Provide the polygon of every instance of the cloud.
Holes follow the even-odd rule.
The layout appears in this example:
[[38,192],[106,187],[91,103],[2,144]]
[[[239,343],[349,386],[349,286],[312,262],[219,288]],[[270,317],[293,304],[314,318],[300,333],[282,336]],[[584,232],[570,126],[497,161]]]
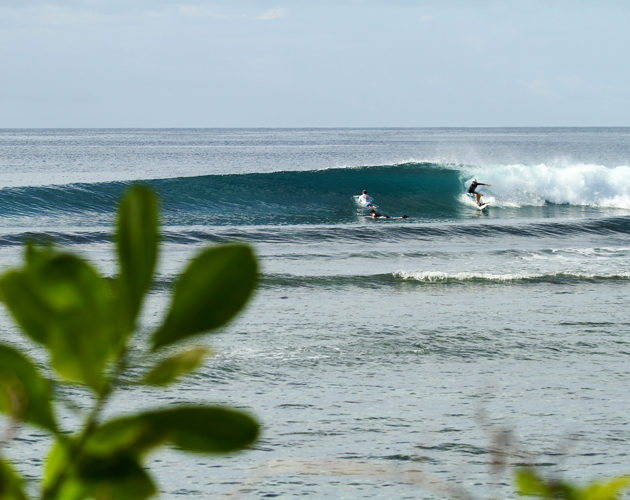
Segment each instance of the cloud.
[[285,8],[274,8],[260,15],[255,19],[263,21],[273,20],[285,17],[286,13]]
[[88,7],[73,7],[49,4],[36,4],[16,7],[0,7],[0,26],[7,29],[20,30],[26,28],[32,29],[47,28],[62,28],[74,26],[93,26],[110,22],[114,15],[107,12],[99,12]]
[[556,97],[562,95],[576,94],[583,90],[583,83],[581,78],[576,75],[559,75],[551,78],[540,76],[526,83],[526,85],[530,92],[535,95],[541,97]]
[[541,97],[549,97],[553,96],[553,91],[551,86],[549,82],[545,77],[539,77],[535,79],[530,81],[526,85],[530,92],[535,95]]
[[180,5],[178,10],[180,15],[190,17],[203,17],[223,20],[232,19],[237,16],[220,13],[211,8],[205,6],[195,5]]

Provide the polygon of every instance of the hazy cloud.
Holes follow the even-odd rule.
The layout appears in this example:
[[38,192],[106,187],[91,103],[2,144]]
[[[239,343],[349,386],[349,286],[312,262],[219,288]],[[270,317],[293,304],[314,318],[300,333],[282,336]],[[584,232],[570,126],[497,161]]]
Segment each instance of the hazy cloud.
[[199,17],[223,20],[234,19],[243,16],[239,16],[232,14],[227,14],[223,12],[220,12],[213,8],[205,5],[198,5],[188,4],[186,5],[180,5],[178,9],[179,14],[188,17]]
[[526,86],[532,94],[541,97],[549,98],[550,97],[556,97],[560,95],[574,94],[583,90],[583,86],[581,78],[575,75],[560,75],[551,78],[540,76],[528,82]]
[[[630,66],[623,63],[630,40],[630,9],[621,2],[593,2],[577,10],[571,1],[516,0],[507,4],[495,0],[473,4],[459,0],[317,0],[73,0],[0,0],[0,66],[3,72],[3,90],[0,96],[0,126],[454,126],[554,124],[581,125],[628,125]],[[272,29],[275,19],[283,29]]]
[[549,82],[545,77],[539,77],[535,79],[530,81],[526,85],[530,92],[535,95],[541,97],[552,97],[553,93],[551,86]]
[[278,19],[283,17],[287,14],[284,8],[274,8],[258,16],[257,19],[260,20],[265,21]]

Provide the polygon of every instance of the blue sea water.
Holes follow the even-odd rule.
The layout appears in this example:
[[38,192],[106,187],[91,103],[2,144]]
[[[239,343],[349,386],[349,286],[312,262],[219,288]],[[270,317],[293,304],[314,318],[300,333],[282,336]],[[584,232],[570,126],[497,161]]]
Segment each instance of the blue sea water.
[[[259,289],[245,312],[222,333],[206,339],[217,352],[198,373],[174,388],[156,391],[129,388],[111,403],[110,414],[182,401],[211,401],[247,409],[260,419],[263,435],[252,450],[227,457],[191,456],[168,450],[153,456],[150,464],[160,481],[161,498],[261,497],[364,498],[445,498],[465,493],[471,498],[514,498],[512,474],[493,465],[501,448],[509,465],[538,464],[544,473],[583,481],[629,473],[630,406],[627,389],[630,378],[630,318],[626,307],[630,275],[630,128],[497,129],[208,129],[0,130],[0,262],[3,270],[19,262],[24,240],[51,237],[60,244],[89,258],[107,275],[115,272],[111,233],[116,202],[128,184],[140,181],[154,187],[161,199],[164,244],[157,282],[144,311],[143,329],[148,331],[160,321],[173,279],[192,255],[202,247],[230,241],[250,242],[259,257],[262,272]],[[25,428],[6,452],[29,478],[40,474],[47,437]],[[371,220],[351,197],[367,188],[381,213],[410,218]],[[491,207],[479,212],[464,192],[473,176],[489,185],[480,187]],[[19,342],[16,330],[3,312],[0,325],[3,341]],[[70,393],[80,407],[89,405],[84,395]],[[497,445],[497,440],[510,434],[509,445]]]

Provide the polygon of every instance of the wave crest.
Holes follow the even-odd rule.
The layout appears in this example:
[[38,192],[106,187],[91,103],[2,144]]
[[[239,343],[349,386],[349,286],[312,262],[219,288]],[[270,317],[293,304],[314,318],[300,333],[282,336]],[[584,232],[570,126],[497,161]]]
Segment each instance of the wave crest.
[[476,169],[475,175],[483,181],[492,184],[490,192],[494,198],[494,204],[509,207],[542,205],[546,203],[612,208],[630,209],[630,166],[607,167],[603,165],[591,164],[556,162],[557,163],[529,165],[518,164],[482,167]]
[[428,271],[420,272],[398,271],[392,274],[398,280],[430,284],[499,283],[521,283],[525,282],[554,283],[568,283],[591,282],[615,280],[630,280],[630,272],[607,274],[562,272],[552,273],[482,273],[461,272],[453,273]]

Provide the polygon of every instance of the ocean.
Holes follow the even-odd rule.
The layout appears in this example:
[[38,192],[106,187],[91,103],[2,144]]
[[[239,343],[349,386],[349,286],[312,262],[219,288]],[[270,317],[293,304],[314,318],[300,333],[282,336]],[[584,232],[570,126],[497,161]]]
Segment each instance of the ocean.
[[[126,388],[110,403],[108,415],[182,401],[214,402],[248,410],[262,422],[262,437],[251,450],[228,456],[198,456],[165,449],[148,460],[164,498],[449,498],[514,498],[513,466],[535,463],[543,474],[584,482],[629,473],[628,444],[630,437],[630,317],[626,309],[630,277],[630,128],[431,128],[421,129],[0,129],[0,263],[3,270],[20,263],[25,240],[51,238],[60,245],[88,258],[107,276],[116,272],[111,234],[117,200],[133,181],[148,184],[160,195],[163,242],[156,282],[143,313],[142,330],[148,333],[161,319],[173,281],[190,257],[207,245],[236,241],[251,243],[261,263],[260,286],[245,311],[221,333],[204,339],[216,352],[196,374],[169,389]],[[5,452],[28,478],[39,477],[49,440],[42,432],[25,427]],[[371,219],[352,199],[366,188],[380,213],[408,218]],[[481,212],[464,193],[473,176],[488,185],[479,187],[490,206]],[[4,309],[0,321],[3,342],[24,345]],[[65,396],[81,408],[91,403],[84,393],[69,391]],[[76,416],[66,410],[63,422],[69,429]],[[29,352],[41,361],[45,354],[29,347]]]

